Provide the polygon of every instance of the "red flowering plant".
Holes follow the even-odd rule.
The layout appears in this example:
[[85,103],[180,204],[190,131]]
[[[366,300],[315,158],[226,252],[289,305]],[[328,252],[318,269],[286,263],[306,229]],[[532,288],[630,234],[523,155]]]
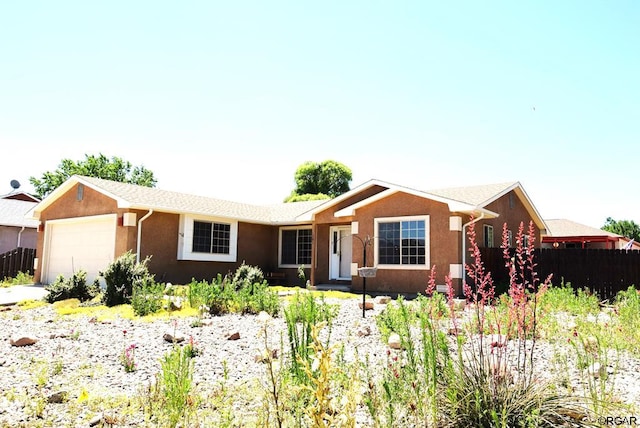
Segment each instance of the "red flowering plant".
[[[137,349],[137,345],[134,343],[126,345],[120,357],[121,363],[127,373],[135,371],[137,368],[137,364],[135,360],[135,350]],[[126,340],[127,330],[123,330],[123,336]]]

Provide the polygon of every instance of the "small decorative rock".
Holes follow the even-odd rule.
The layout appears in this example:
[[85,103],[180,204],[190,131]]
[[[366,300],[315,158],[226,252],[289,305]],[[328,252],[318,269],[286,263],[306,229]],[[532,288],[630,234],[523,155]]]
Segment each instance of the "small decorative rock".
[[233,340],[231,341],[239,340],[240,338],[240,334],[239,332],[235,332],[231,334],[227,337],[227,340]]
[[389,337],[388,342],[388,346],[392,349],[400,349],[402,348],[400,336],[396,333],[392,333]]
[[360,337],[366,337],[370,335],[371,334],[371,330],[370,326],[367,325],[358,329],[357,334]]
[[[364,304],[365,311],[366,310],[373,310],[374,308],[374,302],[372,301],[366,301]],[[363,307],[363,303],[361,302],[359,302],[359,308],[362,309]]]
[[89,426],[92,427],[96,426],[102,422],[103,416],[101,413],[93,417],[89,422]]
[[186,339],[185,338],[183,334],[179,332],[175,332],[171,333],[172,332],[167,332],[163,335],[163,339],[168,342],[173,343],[178,343],[182,342]]
[[377,296],[375,299],[375,303],[380,304],[387,304],[391,301],[391,297],[389,296]]
[[11,345],[17,347],[27,346],[34,345],[39,340],[35,336],[27,334],[22,334],[18,333],[11,337],[10,342]]
[[209,318],[205,318],[200,321],[202,326],[209,326],[213,325],[213,319]]
[[52,394],[47,398],[47,402],[51,404],[59,404],[64,403],[67,399],[68,394],[67,391],[59,391]]

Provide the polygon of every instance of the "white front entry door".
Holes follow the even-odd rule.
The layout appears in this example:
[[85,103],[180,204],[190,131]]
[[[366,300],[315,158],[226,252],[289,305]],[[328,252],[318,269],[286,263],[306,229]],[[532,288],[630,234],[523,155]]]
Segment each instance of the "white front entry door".
[[329,256],[330,264],[330,280],[351,280],[352,245],[351,226],[332,226],[330,229],[330,244],[329,248],[330,252]]

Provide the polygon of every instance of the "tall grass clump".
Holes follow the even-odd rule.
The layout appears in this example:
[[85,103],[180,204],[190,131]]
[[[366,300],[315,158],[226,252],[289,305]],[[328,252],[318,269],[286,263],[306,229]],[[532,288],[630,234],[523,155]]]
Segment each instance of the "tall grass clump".
[[[361,387],[359,364],[355,362],[347,363],[344,358],[344,344],[330,344],[328,339],[320,337],[329,324],[326,320],[311,325],[308,357],[297,356],[298,366],[304,377],[291,370],[291,366],[278,364],[269,337],[272,320],[268,315],[262,314],[258,317],[263,323],[261,331],[264,342],[263,362],[266,368],[266,379],[263,383],[264,389],[263,407],[258,426],[271,427],[345,427],[354,428],[356,424],[356,411],[361,399]],[[289,359],[295,358],[291,353]],[[283,346],[281,338],[281,351]]]
[[627,290],[619,292],[616,297],[614,309],[618,315],[618,334],[625,339],[626,349],[636,354],[640,353],[640,291],[631,285]]
[[309,380],[304,368],[304,363],[309,361],[313,354],[311,346],[313,341],[312,330],[314,326],[322,322],[327,322],[327,343],[329,342],[332,322],[337,315],[337,308],[333,305],[328,304],[322,299],[319,304],[311,293],[296,293],[290,303],[284,309],[284,315],[287,326],[288,339],[291,354],[290,363],[290,369],[295,379],[300,383],[305,383]]
[[173,428],[177,426],[192,426],[191,415],[198,404],[194,393],[193,376],[194,368],[192,358],[187,348],[176,345],[164,355],[160,362],[162,370],[156,375],[155,382],[150,384],[140,396],[141,406],[149,422],[156,426],[169,427]]

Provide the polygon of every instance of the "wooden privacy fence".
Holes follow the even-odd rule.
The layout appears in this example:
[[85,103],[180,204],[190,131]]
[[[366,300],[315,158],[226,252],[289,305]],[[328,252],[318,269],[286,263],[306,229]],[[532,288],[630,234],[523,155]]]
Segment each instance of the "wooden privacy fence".
[[34,270],[35,249],[20,247],[0,255],[0,279],[7,278],[13,278],[20,272],[27,273],[33,276]]
[[[552,284],[570,283],[574,289],[587,288],[596,293],[600,299],[612,299],[620,290],[624,290],[633,285],[640,290],[640,250],[576,249],[537,249],[535,253],[536,269],[541,280],[545,279],[549,274],[553,274]],[[504,265],[502,249],[498,248],[483,248],[481,252],[483,262],[487,270],[492,272],[493,279],[498,286],[508,284],[509,280],[508,273]]]

